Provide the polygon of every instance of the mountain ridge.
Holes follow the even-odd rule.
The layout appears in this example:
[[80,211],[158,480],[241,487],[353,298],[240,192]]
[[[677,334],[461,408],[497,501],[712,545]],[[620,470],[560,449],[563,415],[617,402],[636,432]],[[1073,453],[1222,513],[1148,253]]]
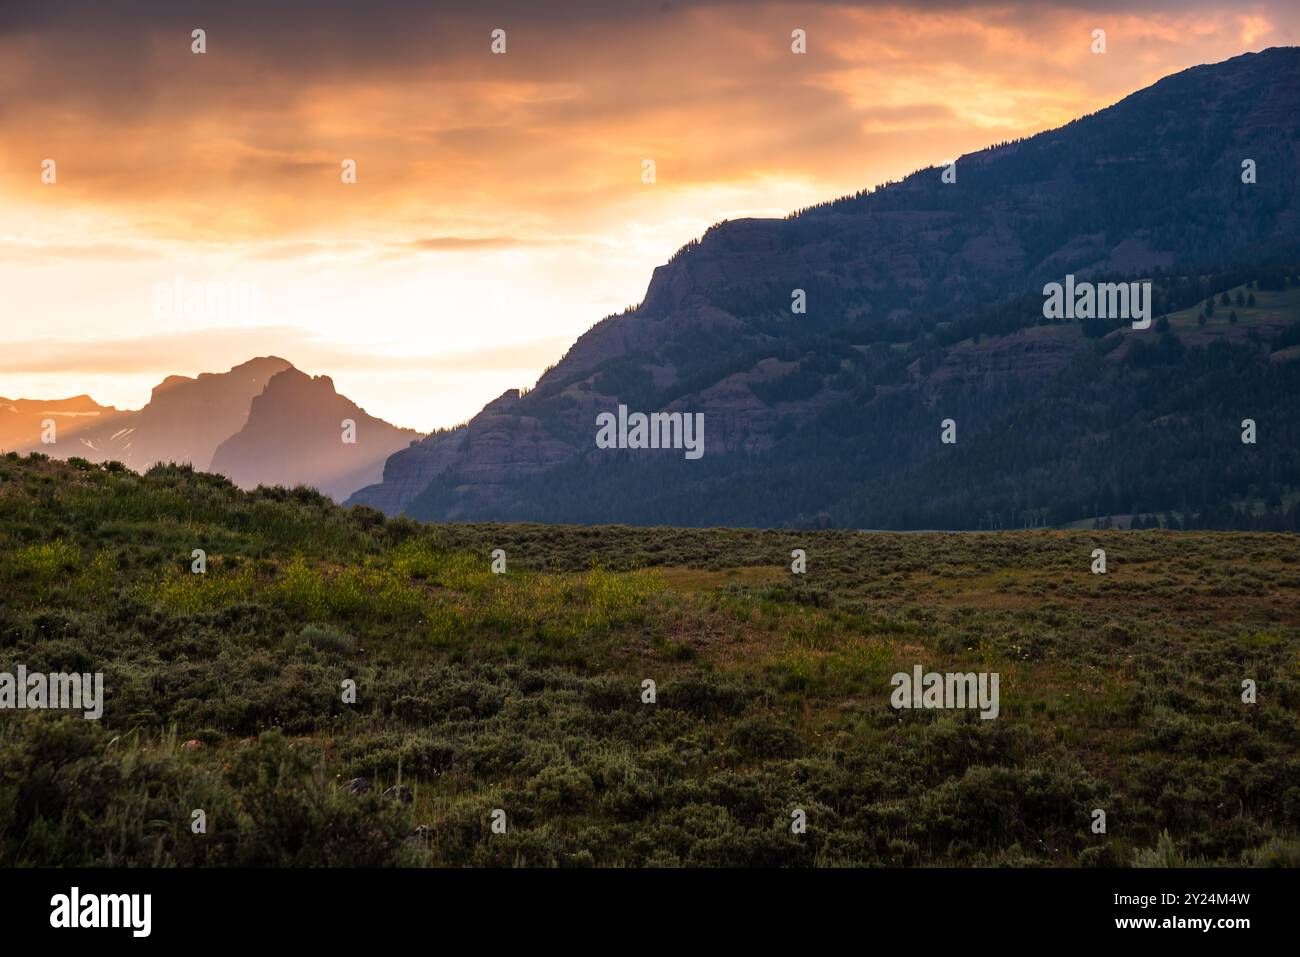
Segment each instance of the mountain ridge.
[[[506,391],[461,428],[431,436],[389,459],[382,482],[358,491],[348,501],[429,520],[518,520],[692,524],[785,524],[827,513],[832,523],[911,528],[911,522],[975,527],[976,508],[963,518],[909,501],[887,516],[861,502],[868,482],[888,482],[918,468],[935,489],[945,481],[924,412],[945,405],[992,431],[1031,411],[1021,363],[1038,364],[1037,377],[1073,375],[1103,359],[1089,328],[1072,344],[1011,337],[1040,319],[1042,282],[1065,276],[1155,279],[1159,310],[1179,309],[1211,273],[1225,288],[1273,276],[1268,270],[1300,257],[1300,124],[1300,48],[1274,48],[1180,72],[1062,127],[958,158],[956,184],[944,184],[934,166],[893,183],[819,205],[780,220],[742,219],[717,224],[654,270],[640,306],[596,323],[529,392]],[[630,473],[593,446],[595,416],[620,404],[652,411],[703,410],[708,422],[709,461],[692,471],[646,458]],[[985,380],[986,395],[972,394],[964,381],[933,379],[968,326],[978,336],[1004,337],[1006,375]],[[775,487],[799,485],[785,461],[795,454],[816,477],[841,472],[841,458],[863,463],[857,489],[849,476],[818,486],[823,499],[796,492],[788,509],[767,501]],[[1022,461],[1029,470],[1063,470],[1064,440],[1047,450],[1052,462]],[[1126,371],[1111,371],[1108,387],[1135,392],[1146,387]],[[1257,184],[1241,182],[1241,162],[1249,157],[1263,172]],[[1065,504],[1036,488],[1030,510]],[[1066,418],[1086,418],[1087,407],[1066,396]],[[806,294],[807,315],[790,315],[792,293]],[[994,393],[1010,395],[1022,408],[998,411]],[[611,482],[628,483],[643,496],[607,492]],[[1071,508],[1099,491],[1096,487],[1069,494]],[[1180,343],[1181,333],[1152,333],[1153,342]],[[637,472],[656,475],[656,489],[638,485]],[[864,415],[895,421],[893,429],[861,421]],[[652,510],[633,503],[648,496],[664,503]],[[1251,276],[1230,272],[1245,262],[1258,267]],[[1151,427],[1136,411],[1132,430]]]
[[[0,417],[0,450],[39,451],[61,458],[80,457],[96,463],[116,460],[141,473],[160,463],[189,464],[199,471],[217,471],[249,489],[259,484],[310,484],[340,500],[379,475],[385,457],[421,433],[399,428],[370,415],[335,390],[329,377],[310,378],[279,356],[257,356],[220,373],[204,372],[196,376],[168,375],[152,389],[149,401],[137,411],[97,405],[88,394],[60,400],[0,399],[0,411],[9,410],[9,417]],[[318,427],[314,441],[304,448],[303,421],[319,422],[322,415],[333,424],[328,431],[337,446],[341,418],[356,417],[359,427],[359,443],[348,447],[341,462],[329,462],[332,445]],[[278,387],[267,397],[271,384],[288,372],[328,387],[308,396]],[[43,424],[54,416],[53,443],[44,441],[49,432]],[[252,432],[248,432],[254,408],[261,410]],[[293,403],[292,411],[273,408],[277,402]]]

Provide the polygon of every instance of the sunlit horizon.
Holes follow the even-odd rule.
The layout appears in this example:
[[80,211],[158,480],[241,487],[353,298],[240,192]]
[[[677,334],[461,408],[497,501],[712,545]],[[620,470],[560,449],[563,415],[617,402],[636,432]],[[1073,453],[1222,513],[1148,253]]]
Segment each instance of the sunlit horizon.
[[[163,377],[222,371],[256,356],[276,355],[321,376],[372,414],[422,432],[463,422],[506,389],[531,386],[591,325],[641,300],[654,268],[720,220],[788,214],[1000,142],[1060,126],[1182,69],[1300,40],[1300,14],[1285,3],[1195,4],[1175,11],[1158,2],[1085,11],[971,4],[917,13],[882,5],[866,10],[819,4],[749,5],[720,2],[680,9],[537,11],[512,3],[495,12],[439,14],[399,3],[373,23],[357,24],[344,4],[320,3],[306,32],[290,2],[253,27],[231,11],[90,11],[54,28],[37,13],[0,31],[0,143],[0,287],[5,290],[0,338],[0,396],[51,399],[87,394],[101,404],[139,409]],[[158,309],[157,287],[188,284],[257,291],[256,308]],[[507,53],[491,54],[488,33],[498,26],[508,31]],[[1090,32],[1107,29],[1105,57],[1089,53]],[[191,27],[206,28],[207,53],[191,54]],[[793,28],[807,30],[808,53],[790,53]],[[357,183],[341,182],[340,164],[355,159]],[[57,182],[40,182],[45,159],[57,161]],[[656,182],[642,183],[642,160],[655,160]]]

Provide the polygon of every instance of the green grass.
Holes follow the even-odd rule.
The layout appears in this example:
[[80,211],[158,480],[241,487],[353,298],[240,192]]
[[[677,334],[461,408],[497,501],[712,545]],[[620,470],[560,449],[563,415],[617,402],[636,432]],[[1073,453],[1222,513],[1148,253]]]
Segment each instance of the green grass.
[[[620,865],[1295,866],[1300,850],[1300,544],[1294,534],[1085,531],[931,534],[421,524],[335,506],[309,490],[241,492],[221,478],[168,467],[143,475],[11,456],[0,479],[0,669],[103,671],[107,696],[102,722],[37,711],[0,711],[0,865]],[[983,722],[971,712],[892,710],[890,676],[918,664],[935,671],[997,671],[1001,676],[1001,717]],[[1109,575],[1090,574],[1092,548],[1106,548]],[[807,549],[807,575],[789,573],[791,549]],[[807,811],[808,833],[789,832],[791,809]],[[507,834],[489,832],[492,809],[507,810]],[[1258,704],[1241,703],[1242,679],[1258,683]],[[192,549],[207,551],[207,574],[190,572]],[[1092,809],[1107,811],[1107,834],[1090,832]],[[492,574],[491,551],[506,550],[508,573]],[[189,829],[196,807],[212,822],[206,835]],[[410,805],[381,793],[396,784],[412,789]],[[343,785],[361,775],[375,786],[359,796]],[[356,704],[342,702],[343,682],[356,682]],[[644,680],[655,682],[656,703],[642,703]]]
[[[1214,314],[1207,317],[1204,327],[1199,324],[1199,317],[1205,309],[1203,303],[1168,314],[1171,329],[1185,333],[1200,328],[1232,326],[1230,314],[1236,312],[1239,323],[1244,325],[1285,327],[1296,321],[1296,317],[1300,314],[1300,287],[1289,287],[1284,290],[1251,289],[1247,284],[1226,290],[1231,301],[1231,305],[1223,306],[1216,294]],[[1244,301],[1250,296],[1254,297],[1254,305],[1235,304],[1239,293]]]

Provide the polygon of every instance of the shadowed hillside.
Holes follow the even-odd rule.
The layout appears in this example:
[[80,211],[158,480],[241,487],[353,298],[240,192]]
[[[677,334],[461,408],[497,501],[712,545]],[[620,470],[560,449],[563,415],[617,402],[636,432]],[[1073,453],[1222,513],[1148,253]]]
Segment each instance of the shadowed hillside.
[[[1178,512],[1212,525],[1294,496],[1300,484],[1300,436],[1291,413],[1300,383],[1282,332],[1300,321],[1292,300],[1268,317],[1242,311],[1240,328],[1228,330],[1228,309],[1212,317],[1207,331],[1044,319],[1042,287],[1071,273],[1084,280],[1151,280],[1155,316],[1189,308],[1213,295],[1291,290],[1300,274],[1300,49],[1278,48],[1184,71],[1062,128],[958,158],[954,184],[935,169],[783,219],[720,223],[656,270],[640,307],[596,324],[528,393],[507,392],[462,428],[430,437],[388,460],[382,483],[358,492],[351,501],[427,519],[925,528],[1023,528],[1120,514]],[[618,408],[704,413],[707,452],[702,459],[596,448],[596,416]],[[1260,442],[1243,448],[1240,422],[1248,417],[1260,424]],[[940,422],[957,421],[957,444],[940,446]],[[1241,181],[1245,158],[1257,164],[1257,183]],[[807,313],[791,312],[796,289],[806,295]]]

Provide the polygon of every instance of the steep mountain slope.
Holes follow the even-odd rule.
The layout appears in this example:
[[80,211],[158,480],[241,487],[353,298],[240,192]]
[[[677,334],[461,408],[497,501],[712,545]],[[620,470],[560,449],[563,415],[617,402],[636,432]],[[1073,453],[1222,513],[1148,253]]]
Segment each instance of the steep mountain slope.
[[[225,475],[241,487],[250,489],[260,485],[310,485],[339,500],[380,477],[385,459],[421,436],[413,430],[398,428],[368,414],[350,400],[336,392],[332,380],[326,376],[311,377],[291,367],[271,378],[263,392],[253,399],[248,418],[239,431],[221,443],[213,456],[211,470]],[[346,419],[354,423],[355,441],[344,441],[353,434],[342,426]]]
[[[935,169],[783,219],[720,223],[656,270],[640,307],[596,324],[529,393],[507,392],[460,429],[430,437],[388,460],[383,481],[350,500],[422,518],[705,524],[820,524],[966,527],[1080,518],[1109,501],[1161,510],[1300,484],[1286,403],[1298,393],[1294,363],[1271,361],[1276,328],[1196,343],[1177,330],[1112,331],[1119,324],[1061,323],[1040,328],[1045,281],[1152,278],[1157,316],[1251,281],[1286,288],[1300,253],[1300,50],[1283,47],[1185,71],[1063,128],[959,158],[956,183],[944,183]],[[678,451],[598,449],[595,417],[623,405],[638,411],[704,412],[707,455],[686,462]],[[1244,449],[1233,429],[1245,417],[1271,417],[1269,443]],[[959,419],[958,445],[939,446],[940,419]],[[1259,181],[1242,183],[1242,162],[1253,160]],[[795,289],[806,294],[807,314],[791,312]]]

